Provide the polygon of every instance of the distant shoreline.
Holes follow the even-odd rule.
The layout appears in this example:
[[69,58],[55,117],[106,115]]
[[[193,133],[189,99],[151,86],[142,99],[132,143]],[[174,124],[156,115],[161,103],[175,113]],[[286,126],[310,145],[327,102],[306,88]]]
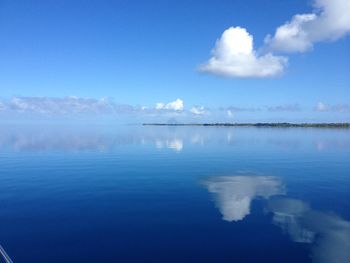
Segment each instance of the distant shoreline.
[[201,126],[224,127],[258,127],[265,128],[263,127],[282,128],[294,128],[292,127],[299,128],[350,128],[350,123],[177,123],[173,124],[161,123],[144,123],[141,125],[146,126]]

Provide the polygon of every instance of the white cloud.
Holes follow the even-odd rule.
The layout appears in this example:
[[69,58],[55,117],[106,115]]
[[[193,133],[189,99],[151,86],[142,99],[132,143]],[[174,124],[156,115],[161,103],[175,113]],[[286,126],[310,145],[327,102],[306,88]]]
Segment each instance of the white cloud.
[[166,106],[165,105],[164,103],[156,103],[156,107],[154,108],[158,109],[162,109]]
[[190,111],[192,114],[198,115],[202,115],[206,113],[206,109],[202,106],[195,106],[191,108]]
[[323,41],[334,41],[350,33],[350,0],[315,0],[314,3],[315,10],[311,13],[305,14],[297,14],[288,22],[277,28],[274,36],[268,35],[265,39],[265,43],[269,46],[271,50],[286,52],[304,52],[312,48],[315,43]]
[[182,111],[184,108],[184,104],[183,100],[179,99],[176,99],[175,101],[167,103],[167,104],[161,102],[157,103],[155,109],[160,110],[167,110]]
[[287,63],[287,58],[279,56],[275,56],[269,53],[259,56],[253,47],[253,36],[248,33],[245,28],[237,27],[231,27],[224,31],[220,39],[217,40],[215,47],[212,51],[212,57],[204,64],[199,67],[199,71],[229,77],[270,77],[282,73]]

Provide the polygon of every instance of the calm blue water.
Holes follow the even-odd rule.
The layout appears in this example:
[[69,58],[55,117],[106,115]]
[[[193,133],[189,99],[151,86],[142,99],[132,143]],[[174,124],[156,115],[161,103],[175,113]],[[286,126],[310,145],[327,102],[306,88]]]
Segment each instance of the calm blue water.
[[14,262],[279,262],[334,262],[345,263],[350,261],[350,130],[299,128],[280,129],[276,128],[172,127],[107,126],[83,127],[1,125],[0,133],[0,243]]

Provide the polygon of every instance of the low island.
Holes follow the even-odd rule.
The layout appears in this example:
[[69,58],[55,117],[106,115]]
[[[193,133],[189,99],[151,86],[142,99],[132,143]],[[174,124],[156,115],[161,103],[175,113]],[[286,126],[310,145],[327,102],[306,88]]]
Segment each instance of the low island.
[[287,123],[281,122],[283,123],[144,123],[141,125],[148,126],[213,126],[222,127],[220,126],[229,127],[256,127],[287,128],[294,128],[292,127],[301,128],[350,128],[350,123]]

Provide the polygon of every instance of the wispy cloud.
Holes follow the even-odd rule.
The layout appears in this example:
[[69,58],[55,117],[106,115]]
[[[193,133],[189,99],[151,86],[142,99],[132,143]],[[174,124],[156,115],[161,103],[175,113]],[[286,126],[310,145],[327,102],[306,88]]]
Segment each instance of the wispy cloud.
[[261,108],[249,107],[244,107],[232,106],[228,106],[230,107],[220,108],[220,109],[225,111],[229,111],[233,113],[234,112],[254,112],[263,110]]
[[233,118],[234,116],[234,112],[230,110],[226,110],[227,116],[229,118]]
[[346,112],[346,113],[350,112],[350,104],[339,104],[333,105],[321,102],[319,102],[314,108],[315,111],[320,112]]
[[0,112],[5,110],[6,108],[5,104],[0,101]]
[[190,113],[194,114],[195,115],[203,115],[210,112],[209,111],[209,110],[202,106],[195,106],[190,109]]
[[286,105],[268,106],[266,106],[266,110],[268,111],[275,112],[286,112],[290,111],[292,112],[301,111],[301,108],[299,104],[286,104]]
[[131,111],[135,110],[130,106],[126,105],[119,105],[115,103],[110,99],[106,98],[97,99],[89,98],[84,98],[71,96],[69,97],[14,97],[7,102],[3,102],[4,110],[16,113],[30,113],[46,115],[55,115],[78,114],[105,113],[119,112],[126,111]]
[[171,112],[184,112],[184,102],[180,99],[167,103],[157,103],[155,107],[136,106],[125,104],[116,103],[112,98],[85,98],[73,96],[63,97],[25,97],[15,96],[8,100],[4,100],[0,101],[0,112],[3,112],[15,114],[29,114],[49,116],[54,115],[54,116],[88,114],[129,114],[133,113],[152,114],[163,114]]

